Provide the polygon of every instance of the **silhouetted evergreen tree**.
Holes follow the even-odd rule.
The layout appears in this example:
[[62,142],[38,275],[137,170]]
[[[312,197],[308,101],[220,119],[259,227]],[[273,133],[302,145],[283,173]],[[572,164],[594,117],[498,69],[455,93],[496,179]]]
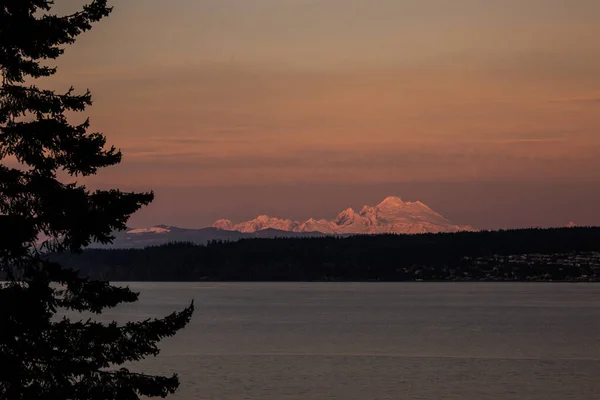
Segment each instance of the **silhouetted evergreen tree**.
[[[65,113],[83,111],[92,103],[90,93],[77,94],[72,87],[65,94],[41,89],[31,83],[37,79],[53,75],[57,69],[43,63],[61,56],[65,46],[73,43],[76,37],[111,12],[105,0],[94,0],[73,15],[61,16],[52,13],[53,0],[0,0],[0,225],[0,266],[9,279],[0,289],[0,399],[136,399],[140,396],[166,396],[178,387],[178,376],[166,377],[146,375],[115,367],[159,353],[157,343],[163,338],[174,334],[188,323],[193,312],[193,305],[166,318],[122,325],[97,323],[93,320],[58,318],[58,313],[64,310],[98,313],[122,303],[135,302],[139,296],[126,288],[114,287],[105,282],[82,279],[76,273],[41,257],[44,250],[78,252],[93,241],[105,243],[112,241],[112,231],[123,229],[130,215],[153,200],[153,193],[126,193],[116,190],[92,191],[74,181],[77,176],[93,175],[100,168],[120,163],[121,155],[114,147],[106,148],[103,134],[88,132],[89,121],[72,125]],[[39,237],[45,238],[44,246],[38,246]],[[70,181],[65,183],[58,178],[59,173]]]

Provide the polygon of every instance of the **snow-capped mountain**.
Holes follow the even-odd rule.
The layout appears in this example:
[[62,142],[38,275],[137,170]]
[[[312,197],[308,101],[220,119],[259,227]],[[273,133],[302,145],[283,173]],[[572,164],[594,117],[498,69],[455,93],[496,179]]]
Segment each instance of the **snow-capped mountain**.
[[267,229],[275,229],[281,231],[302,233],[303,232],[320,232],[326,234],[366,234],[389,233],[408,234],[450,232],[473,231],[473,227],[465,225],[456,225],[421,202],[406,202],[397,197],[392,196],[385,199],[376,206],[364,206],[359,213],[349,207],[332,220],[316,220],[312,218],[302,222],[276,218],[262,215],[252,220],[236,224],[229,220],[220,219],[211,226],[220,230],[248,233],[258,232]]
[[[149,228],[132,228],[125,231],[115,233],[115,240],[111,247],[139,248],[173,242],[188,242],[203,244],[213,240],[234,241],[247,238],[308,237],[332,235],[370,234],[387,233],[410,234],[470,231],[475,230],[470,226],[456,225],[421,202],[405,202],[397,197],[388,197],[376,206],[365,206],[358,212],[349,207],[331,220],[322,219],[318,220],[311,218],[305,221],[295,221],[261,215],[252,220],[236,224],[229,220],[222,219],[217,221],[210,227],[199,229],[186,229],[170,226],[160,225]],[[91,247],[106,247],[98,244]]]
[[265,215],[262,215],[252,220],[235,225],[229,220],[222,219],[215,222],[211,227],[223,230],[236,231],[248,233],[249,232],[255,232],[267,229],[273,229],[285,231],[297,231],[297,223],[288,219],[286,220],[276,218],[272,218]]

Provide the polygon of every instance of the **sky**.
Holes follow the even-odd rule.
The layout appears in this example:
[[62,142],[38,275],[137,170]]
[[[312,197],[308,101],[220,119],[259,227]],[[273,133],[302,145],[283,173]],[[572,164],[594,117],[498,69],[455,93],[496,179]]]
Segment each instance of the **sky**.
[[[114,13],[80,38],[58,62],[59,72],[42,87],[92,89],[95,105],[76,119],[90,116],[93,128],[106,134],[110,143],[122,149],[125,161],[88,180],[90,187],[120,187],[126,190],[156,190],[157,200],[132,218],[130,226],[166,224],[192,228],[209,225],[218,217],[240,221],[261,214],[293,218],[332,217],[344,208],[373,204],[392,194],[411,201],[420,200],[456,222],[486,229],[531,226],[560,226],[570,222],[600,225],[600,40],[600,2],[594,0],[163,0],[113,0]],[[58,12],[74,11],[83,0],[56,0]]]

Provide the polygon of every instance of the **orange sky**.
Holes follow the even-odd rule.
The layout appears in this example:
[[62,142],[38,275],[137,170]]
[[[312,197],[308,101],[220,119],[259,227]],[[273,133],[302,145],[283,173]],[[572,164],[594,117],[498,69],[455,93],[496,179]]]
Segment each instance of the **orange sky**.
[[[506,199],[517,203],[520,196],[537,196],[523,189],[542,184],[557,188],[564,184],[575,184],[573,202],[598,183],[600,175],[600,46],[600,2],[593,0],[207,0],[130,0],[116,3],[113,15],[87,34],[61,59],[59,72],[50,85],[91,88],[96,100],[89,112],[94,128],[102,131],[126,154],[123,163],[94,177],[93,184],[157,189],[158,202],[133,220],[137,224],[161,223],[200,226],[210,223],[217,209],[226,218],[251,217],[256,211],[302,217],[322,209],[307,206],[296,196],[286,201],[287,209],[267,193],[292,186],[312,187],[311,195],[318,197],[330,192],[323,187],[338,185],[356,190],[327,194],[322,213],[376,200],[359,188],[376,184],[383,193],[436,204],[439,211],[476,225],[481,216],[468,214],[474,202],[493,213],[495,203],[485,192],[441,202],[439,188],[455,181],[467,193],[485,182],[508,182]],[[222,201],[241,186],[256,194],[252,208],[240,197],[225,210]],[[177,216],[168,210],[175,205],[167,194],[187,191],[191,204],[179,206]],[[600,212],[591,207],[575,215],[587,223],[600,223]],[[58,5],[67,12],[81,0],[57,0]],[[482,225],[499,226],[506,218],[498,215],[498,220],[480,221]],[[540,219],[539,224],[562,223],[562,219]],[[563,206],[555,206],[563,219],[570,218]],[[419,192],[416,186],[425,184],[429,189]]]

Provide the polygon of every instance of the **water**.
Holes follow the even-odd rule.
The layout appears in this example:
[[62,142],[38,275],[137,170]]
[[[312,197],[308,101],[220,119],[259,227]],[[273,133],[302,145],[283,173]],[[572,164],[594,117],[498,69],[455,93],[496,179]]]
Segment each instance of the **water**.
[[345,400],[454,399],[520,399],[560,400],[573,399],[600,399],[600,285],[591,284],[455,283],[364,283],[312,283],[302,284],[270,283],[156,283],[130,285],[143,293],[140,303],[117,309],[103,317],[120,321],[165,315],[195,298],[197,307],[193,322],[176,336],[163,342],[163,354],[137,365],[144,372],[166,374],[178,372],[182,386],[173,399],[256,400],[341,399]]

